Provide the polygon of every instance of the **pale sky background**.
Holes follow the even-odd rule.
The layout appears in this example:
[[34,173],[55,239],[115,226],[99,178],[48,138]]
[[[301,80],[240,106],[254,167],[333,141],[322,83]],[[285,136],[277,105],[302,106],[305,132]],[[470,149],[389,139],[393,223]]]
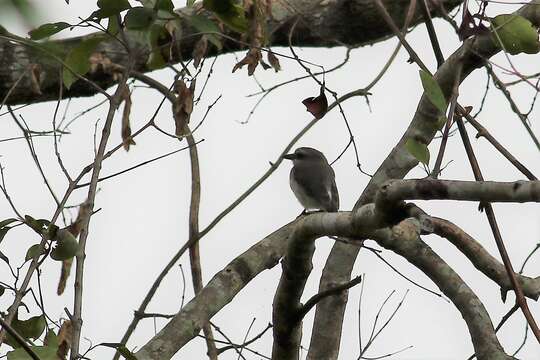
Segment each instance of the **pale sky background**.
[[[95,206],[102,209],[92,219],[87,248],[84,297],[83,351],[91,344],[119,341],[151,283],[187,237],[190,176],[188,152],[183,152],[100,184]],[[195,138],[206,140],[199,147],[202,186],[201,229],[259,178],[293,137],[311,119],[300,100],[318,93],[318,86],[310,79],[289,84],[267,97],[247,124],[242,124],[257,98],[245,96],[258,90],[257,83],[242,70],[230,74],[236,58],[231,54],[220,56],[203,98],[192,114],[191,123],[197,125],[211,102],[223,95],[197,133]],[[410,346],[414,347],[392,358],[399,359],[466,359],[473,351],[466,325],[454,305],[408,283],[368,251],[361,251],[352,275],[365,274],[361,328],[365,344],[379,306],[392,290],[397,291],[382,314],[389,314],[408,288],[410,292],[398,314],[366,355],[379,356]],[[408,126],[422,92],[417,66],[409,64],[403,48],[389,71],[372,91],[370,112],[363,98],[350,99],[343,105],[354,132],[363,169],[372,174]],[[288,186],[290,164],[285,162],[268,180],[211,231],[200,243],[205,283],[235,257],[278,228],[295,218],[302,210]],[[51,218],[55,206],[30,157],[23,140],[0,143],[1,163],[4,167],[8,190],[19,210],[36,218]],[[240,344],[252,319],[256,318],[250,337],[262,330],[271,319],[271,304],[281,270],[278,266],[262,273],[212,320],[233,340]],[[479,119],[495,137],[538,176],[540,172],[540,154],[503,97],[493,86]],[[516,269],[540,239],[540,208],[538,204],[494,205],[508,251]],[[515,300],[511,295],[503,305],[498,286],[481,274],[447,240],[432,235],[424,238],[465,280],[481,299],[496,325]],[[378,72],[398,42],[394,39],[353,51],[348,65],[326,77],[327,85],[340,94],[366,86]],[[102,126],[108,107],[102,106],[77,120],[60,143],[61,154],[72,175],[92,160],[94,125]],[[418,204],[432,215],[447,218],[463,228],[499,259],[485,215],[477,211],[477,203],[438,201]],[[104,176],[185,145],[151,130],[136,139],[137,144],[128,153],[121,150],[103,164]],[[327,114],[297,145],[319,148],[332,161],[350,139],[337,109]],[[343,210],[350,210],[370,178],[357,171],[352,150],[334,165]],[[42,268],[42,281],[47,313],[53,318],[65,317],[64,307],[72,308],[74,268],[65,294],[58,298],[56,292],[60,263],[48,259]],[[524,178],[482,139],[474,140],[475,131],[468,129],[486,180],[512,181]],[[41,23],[58,21],[77,22],[77,16],[88,16],[95,7],[94,1],[72,0],[69,6],[62,0],[35,2]],[[341,360],[355,359],[358,355],[358,306],[360,287],[351,288],[342,338]],[[183,283],[177,266],[165,280],[147,312],[173,313],[179,310]],[[22,263],[27,248],[39,241],[36,234],[20,227],[8,233],[0,248],[15,265]],[[444,161],[453,160],[442,175],[449,179],[474,179],[458,135],[450,138]],[[147,122],[162,97],[154,91],[140,87],[134,91],[131,123],[134,130]],[[42,164],[58,194],[63,194],[66,184],[54,157],[52,137],[34,139]],[[55,102],[31,105],[20,112],[33,130],[50,130]],[[485,70],[478,70],[460,87],[460,103],[478,107],[486,84]],[[525,320],[519,312],[499,331],[499,338],[508,353],[513,353],[523,339]],[[277,74],[257,68],[256,77],[264,87],[304,74],[295,61],[280,59],[284,71]],[[313,262],[314,269],[303,297],[307,299],[316,293],[320,274],[333,241],[321,237]],[[297,50],[303,59],[329,67],[342,61],[344,48]],[[423,24],[407,36],[413,46],[432,70],[436,65]],[[427,277],[399,257],[385,250],[382,255],[403,273],[431,289],[439,291]],[[449,25],[436,19],[435,24],[446,57],[460,45]],[[132,349],[145,343],[155,332],[153,320],[143,320],[127,346]],[[206,359],[204,341],[198,338],[182,349],[174,359]],[[521,55],[510,58],[523,74],[537,73],[539,55]],[[511,87],[514,98],[525,113],[535,93],[529,85]],[[67,120],[104,99],[100,96],[73,100],[67,111]],[[21,36],[29,29],[14,15],[0,13],[0,24]],[[518,357],[529,360],[540,358],[540,347],[529,331],[527,343]],[[8,115],[0,123],[1,139],[21,134]],[[271,353],[272,335],[270,331],[252,347],[268,357]],[[187,253],[180,261],[186,274],[186,303],[193,296]],[[168,105],[158,116],[158,124],[172,132],[173,126]],[[116,118],[108,148],[120,142],[120,116]],[[87,355],[93,359],[109,359],[113,351],[99,347]],[[164,70],[148,74],[168,85],[172,80],[172,71]],[[516,6],[490,4],[489,15],[514,11]],[[538,255],[529,262],[525,275],[540,276]],[[303,346],[308,347],[313,311],[305,319]],[[0,220],[14,215],[4,198],[0,200]],[[69,204],[76,205],[86,197],[86,190],[77,190]],[[538,110],[531,113],[532,126],[538,136]],[[0,309],[5,309],[12,301],[7,294],[0,298]],[[540,319],[540,304],[529,300],[532,312]],[[2,281],[9,281],[8,270],[2,262],[0,272]],[[439,145],[437,139],[430,147],[433,163]],[[228,351],[219,359],[237,359],[235,351]],[[418,166],[408,178],[425,176]],[[509,67],[504,55],[493,58],[500,64]],[[261,358],[244,351],[247,360]],[[167,322],[160,319],[156,321],[157,330]],[[64,31],[62,36],[84,33]],[[288,53],[288,49],[276,48],[277,52]],[[62,113],[68,102],[61,102]],[[176,8],[184,3],[175,1]]]

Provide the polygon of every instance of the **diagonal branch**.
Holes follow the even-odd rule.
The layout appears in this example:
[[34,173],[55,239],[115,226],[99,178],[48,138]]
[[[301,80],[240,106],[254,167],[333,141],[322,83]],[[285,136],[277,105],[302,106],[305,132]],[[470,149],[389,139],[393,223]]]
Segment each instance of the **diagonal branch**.
[[[433,227],[433,233],[445,238],[448,240],[466,256],[476,268],[500,286],[503,294],[512,289],[512,285],[503,264],[502,264],[495,258],[477,241],[456,225],[449,221],[444,219],[433,217],[428,218]],[[537,301],[540,296],[540,277],[532,278],[518,274],[515,274],[523,290],[524,295]]]

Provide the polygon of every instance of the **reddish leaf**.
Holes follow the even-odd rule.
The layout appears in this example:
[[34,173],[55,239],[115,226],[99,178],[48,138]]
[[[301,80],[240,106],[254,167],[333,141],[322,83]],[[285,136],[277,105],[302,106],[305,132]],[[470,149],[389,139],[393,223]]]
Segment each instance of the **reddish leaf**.
[[[478,35],[489,32],[489,29],[482,23],[482,19],[483,15],[479,14],[472,15],[467,9],[465,11],[462,22],[458,30],[458,35],[462,41],[466,39],[471,36]],[[475,18],[479,18],[477,25],[475,22]]]
[[324,82],[321,87],[319,96],[315,97],[310,97],[303,100],[302,103],[306,106],[306,110],[310,112],[316,119],[321,119],[326,113],[328,109],[328,102],[326,97],[324,93]]

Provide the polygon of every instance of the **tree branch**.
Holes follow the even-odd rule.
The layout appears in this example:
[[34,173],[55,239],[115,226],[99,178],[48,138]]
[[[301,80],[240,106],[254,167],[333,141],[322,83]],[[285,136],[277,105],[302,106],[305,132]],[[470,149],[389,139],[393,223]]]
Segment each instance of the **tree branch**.
[[[302,19],[292,41],[294,46],[314,47],[355,46],[371,44],[385,39],[393,35],[378,16],[371,1],[359,0],[316,2],[302,0],[272,1],[272,15],[267,22],[268,33],[272,35],[267,45],[273,47],[288,46],[288,35],[292,24],[290,20],[300,15]],[[43,54],[40,49],[9,41],[7,37],[20,38],[4,33],[0,41],[0,96],[9,105],[57,100],[62,66],[57,60]],[[192,58],[193,50],[202,34],[190,26],[188,21],[183,21],[181,45],[173,44],[178,51],[168,51],[168,43],[162,48],[161,54],[169,65]],[[126,65],[128,57],[122,42],[110,37],[99,44],[96,51],[117,64]],[[125,31],[126,44],[131,48],[137,49],[137,59],[133,70],[141,72],[150,72],[146,65],[151,52],[146,43],[141,43],[134,32]],[[409,0],[384,0],[386,6],[397,24],[402,24]],[[89,83],[78,81],[69,90],[64,90],[64,98],[96,95],[97,89]],[[225,31],[223,53],[229,53],[245,49],[241,34]],[[116,83],[114,75],[98,70],[85,76],[104,90]],[[67,53],[81,42],[87,36],[51,41],[51,45]],[[31,76],[24,75],[30,64],[40,69],[39,78],[40,93],[33,92]],[[439,0],[449,10],[460,4],[463,0]],[[424,20],[421,13],[416,11],[410,25],[414,25]],[[184,17],[189,17],[194,10],[190,8],[183,8],[176,11]],[[211,47],[208,56],[216,55],[216,49]],[[19,78],[23,78],[17,86],[12,86]],[[12,92],[7,96],[11,87]]]
[[[477,241],[456,225],[449,221],[444,219],[433,217],[428,218],[433,227],[433,233],[445,238],[448,240],[466,256],[476,268],[500,286],[503,294],[512,289],[512,285],[503,264],[502,264],[495,258]],[[515,274],[523,290],[524,295],[537,301],[540,296],[540,277],[532,278],[518,274]]]

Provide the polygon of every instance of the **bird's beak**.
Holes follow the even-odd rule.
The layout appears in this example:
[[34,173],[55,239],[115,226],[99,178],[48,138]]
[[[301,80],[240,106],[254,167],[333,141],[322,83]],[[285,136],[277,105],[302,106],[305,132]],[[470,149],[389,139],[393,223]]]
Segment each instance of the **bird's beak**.
[[293,160],[297,158],[296,154],[292,153],[293,154],[287,154],[283,156],[283,158],[289,160]]

